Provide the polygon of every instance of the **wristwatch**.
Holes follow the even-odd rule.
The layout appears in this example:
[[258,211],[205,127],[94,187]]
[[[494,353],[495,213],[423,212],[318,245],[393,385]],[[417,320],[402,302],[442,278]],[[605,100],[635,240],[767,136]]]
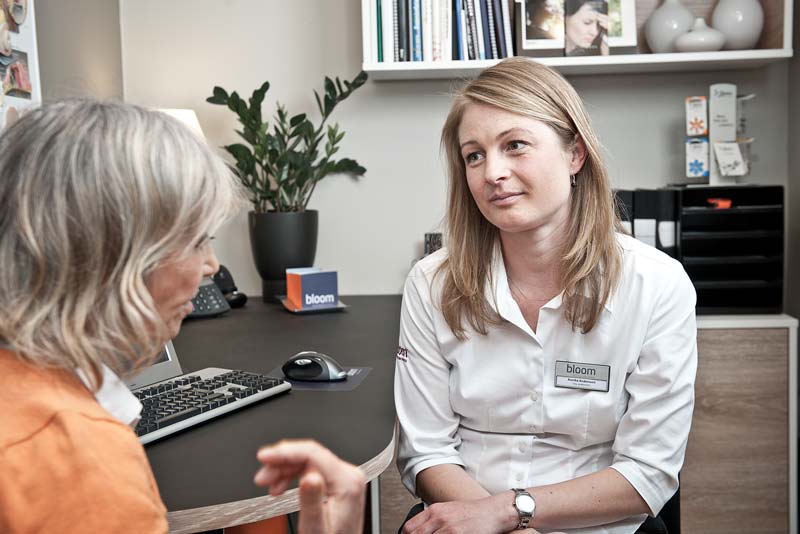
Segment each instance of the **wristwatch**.
[[536,505],[534,498],[526,489],[514,488],[515,495],[513,504],[518,513],[519,521],[516,529],[526,529],[534,516]]

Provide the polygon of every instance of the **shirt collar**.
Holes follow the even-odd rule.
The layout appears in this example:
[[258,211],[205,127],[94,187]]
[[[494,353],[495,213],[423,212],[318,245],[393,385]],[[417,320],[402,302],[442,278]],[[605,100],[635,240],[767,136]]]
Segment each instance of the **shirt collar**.
[[[489,302],[502,317],[516,324],[515,318],[519,319],[523,324],[528,325],[522,316],[518,306],[512,297],[500,244],[498,242],[494,248],[491,264],[491,277],[492,283],[487,285],[486,296]],[[563,303],[563,291],[542,306],[543,309],[559,309]],[[612,314],[615,298],[615,292],[608,298],[603,307]]]
[[[139,421],[142,408],[142,404],[130,391],[118,376],[106,365],[102,364],[102,385],[94,394],[98,403],[115,418],[124,424],[134,426]],[[84,384],[89,388],[89,381],[82,371],[78,370],[77,374]]]

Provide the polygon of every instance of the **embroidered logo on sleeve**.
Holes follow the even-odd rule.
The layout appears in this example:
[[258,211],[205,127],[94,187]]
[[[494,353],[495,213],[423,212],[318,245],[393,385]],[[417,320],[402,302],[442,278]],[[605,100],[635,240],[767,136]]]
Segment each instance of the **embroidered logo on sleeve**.
[[408,356],[409,352],[408,349],[400,346],[399,345],[396,356],[397,360],[404,362],[408,362]]

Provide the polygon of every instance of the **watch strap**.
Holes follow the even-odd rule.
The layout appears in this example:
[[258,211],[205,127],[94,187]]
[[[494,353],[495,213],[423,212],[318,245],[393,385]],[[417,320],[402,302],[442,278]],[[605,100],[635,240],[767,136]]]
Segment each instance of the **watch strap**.
[[[512,488],[515,494],[514,503],[513,502],[514,507],[517,511],[519,519],[519,523],[515,529],[520,530],[528,528],[530,522],[535,512],[535,501],[530,493],[526,489],[518,488]],[[531,499],[534,504],[534,508],[533,512],[522,510],[517,506],[517,500],[520,495],[524,495]]]

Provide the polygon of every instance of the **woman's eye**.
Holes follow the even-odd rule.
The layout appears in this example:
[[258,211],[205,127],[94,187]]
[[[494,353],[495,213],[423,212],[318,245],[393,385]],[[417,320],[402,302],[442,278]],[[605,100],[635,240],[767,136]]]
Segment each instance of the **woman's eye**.
[[482,155],[478,152],[474,152],[466,155],[464,159],[467,164],[471,164],[475,163],[481,159]]
[[517,140],[513,140],[515,141],[510,141],[507,146],[509,150],[516,151],[516,150],[520,150],[526,147],[527,143]]
[[210,242],[215,237],[207,235],[205,235],[199,239],[195,246],[196,249],[200,249],[202,248]]

